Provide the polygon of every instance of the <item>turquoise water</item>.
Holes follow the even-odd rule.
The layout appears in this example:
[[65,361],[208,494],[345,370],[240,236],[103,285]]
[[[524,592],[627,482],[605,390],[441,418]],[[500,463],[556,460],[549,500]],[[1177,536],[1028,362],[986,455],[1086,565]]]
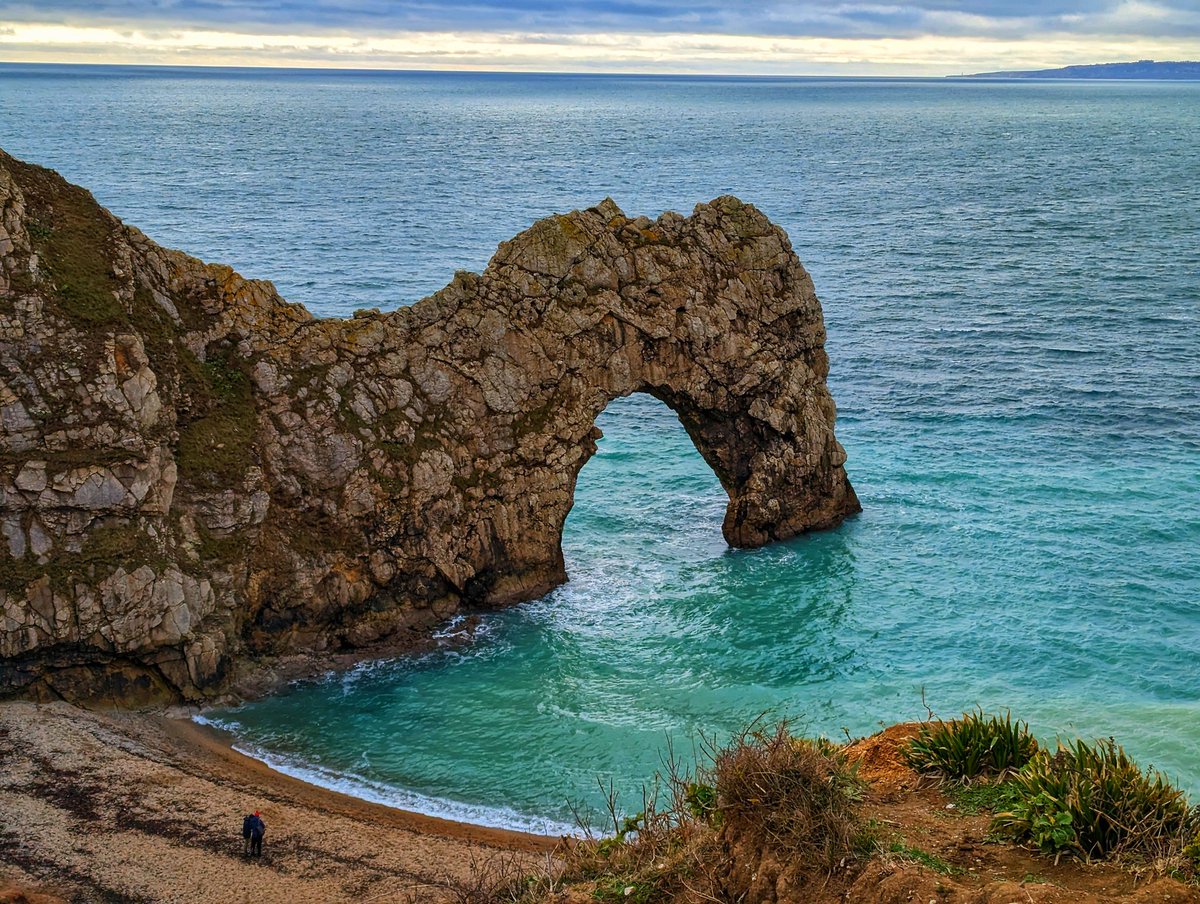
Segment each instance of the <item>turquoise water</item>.
[[836,737],[923,714],[921,692],[938,713],[1010,706],[1043,734],[1110,735],[1200,793],[1200,85],[456,76],[386,76],[34,71],[0,67],[0,147],[59,169],[158,240],[275,280],[285,295],[325,315],[407,303],[445,283],[455,268],[480,269],[498,242],[545,214],[613,197],[629,212],[654,214],[731,191],[756,203],[787,229],[825,304],[839,432],[865,512],[839,529],[753,552],[727,550],[719,536],[724,494],[669,411],[649,397],[617,401],[602,415],[600,452],[584,469],[564,540],[570,583],[542,600],[487,617],[475,638],[417,659],[379,663],[309,682],[235,711],[210,714],[277,766],[379,799],[494,824],[562,827],[570,800],[596,801],[596,776],[613,777],[631,806],[669,736],[685,748],[698,730],[725,731],[768,709]]

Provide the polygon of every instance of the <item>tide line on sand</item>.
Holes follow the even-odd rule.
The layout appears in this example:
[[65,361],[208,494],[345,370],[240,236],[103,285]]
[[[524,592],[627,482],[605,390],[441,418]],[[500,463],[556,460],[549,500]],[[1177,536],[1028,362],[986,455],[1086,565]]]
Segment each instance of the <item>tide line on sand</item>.
[[446,820],[484,827],[555,837],[581,835],[579,827],[555,819],[521,812],[509,807],[475,804],[450,798],[433,796],[370,779],[352,772],[330,769],[295,756],[277,753],[239,739],[236,724],[223,720],[211,719],[201,714],[192,717],[192,722],[233,735],[235,739],[229,746],[236,752],[262,763],[272,770],[315,786],[381,805]]

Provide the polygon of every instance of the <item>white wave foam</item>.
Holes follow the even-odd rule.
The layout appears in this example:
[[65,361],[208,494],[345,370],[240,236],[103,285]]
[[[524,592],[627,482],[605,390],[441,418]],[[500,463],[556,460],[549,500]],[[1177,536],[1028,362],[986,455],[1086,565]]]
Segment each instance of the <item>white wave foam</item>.
[[466,616],[459,614],[449,619],[441,629],[436,631],[431,635],[433,639],[438,640],[457,637],[469,636],[469,631],[461,627],[466,621]]
[[240,728],[240,724],[233,720],[221,719],[209,717],[202,714],[196,714],[191,717],[192,721],[196,723],[231,733],[235,732],[237,728]]
[[[239,741],[231,746],[238,752],[262,762],[275,771],[320,787],[335,791],[370,802],[421,814],[491,828],[512,830],[551,836],[578,835],[580,830],[571,824],[550,818],[523,813],[508,807],[483,805],[430,796],[369,779],[353,774],[325,768],[293,757],[273,753]],[[240,727],[238,723],[196,715],[193,721],[231,732]]]

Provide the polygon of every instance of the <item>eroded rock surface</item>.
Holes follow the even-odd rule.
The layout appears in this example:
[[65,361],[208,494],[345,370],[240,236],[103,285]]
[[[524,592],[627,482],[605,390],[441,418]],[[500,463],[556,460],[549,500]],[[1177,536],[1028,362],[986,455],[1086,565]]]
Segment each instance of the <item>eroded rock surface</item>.
[[858,507],[835,435],[821,305],[784,232],[754,208],[729,196],[654,220],[626,217],[613,202],[543,220],[500,247],[482,275],[459,273],[448,287],[408,308],[323,320],[280,298],[271,285],[160,247],[98,206],[86,191],[0,152],[0,691],[27,689],[77,698],[206,697],[227,688],[239,665],[285,651],[355,648],[401,632],[421,632],[456,611],[535,598],[566,579],[559,540],[579,471],[596,449],[595,418],[612,399],[648,392],[673,408],[731,497],[723,527],[728,543],[746,548],[837,524]]

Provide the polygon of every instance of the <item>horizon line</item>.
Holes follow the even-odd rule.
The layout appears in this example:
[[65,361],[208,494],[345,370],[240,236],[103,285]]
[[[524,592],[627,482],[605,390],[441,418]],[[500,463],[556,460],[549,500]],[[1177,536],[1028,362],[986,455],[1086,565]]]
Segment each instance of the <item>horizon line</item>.
[[[1121,60],[1082,64],[1069,64],[1031,69],[995,70],[991,72],[965,72],[955,75],[907,75],[768,73],[703,73],[680,71],[585,71],[502,68],[495,69],[463,68],[355,67],[333,66],[297,66],[248,63],[239,65],[192,63],[119,63],[64,61],[20,61],[0,60],[0,67],[53,67],[105,69],[197,70],[237,71],[246,70],[306,73],[389,74],[436,75],[440,74],[491,75],[570,76],[592,78],[677,78],[700,79],[780,80],[793,79],[838,80],[939,81],[997,75],[996,81],[1005,81],[1004,75],[1011,72],[1046,72],[1091,66],[1122,65],[1143,62],[1170,64],[1200,63],[1200,60],[1144,60]],[[1157,81],[1144,78],[1133,79],[1111,78],[1091,81]],[[1047,78],[1043,80],[1079,81],[1079,79],[1059,79]],[[1163,81],[1177,81],[1173,79],[1159,79]]]

